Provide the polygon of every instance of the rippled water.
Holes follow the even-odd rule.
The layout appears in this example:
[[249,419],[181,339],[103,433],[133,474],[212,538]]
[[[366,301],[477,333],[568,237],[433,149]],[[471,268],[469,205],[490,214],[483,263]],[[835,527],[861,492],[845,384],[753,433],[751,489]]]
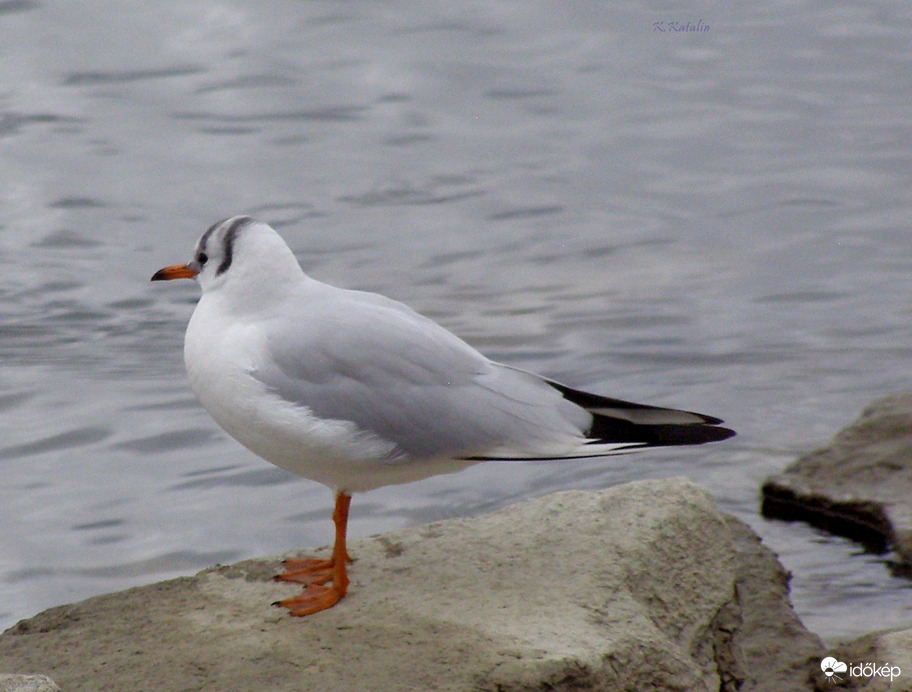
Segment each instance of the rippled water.
[[[455,3],[291,2],[0,2],[0,433],[0,626],[59,603],[241,559],[330,541],[330,492],[263,463],[222,434],[191,397],[180,360],[183,330],[199,291],[191,282],[155,286],[147,280],[160,266],[186,260],[199,234],[218,218],[246,211],[279,227],[311,275],[331,283],[385,292],[434,317],[495,358],[610,395],[720,414],[741,434],[723,445],[569,464],[488,465],[355,498],[351,535],[355,537],[445,517],[472,515],[545,492],[685,474],[712,490],[722,508],[748,521],[793,572],[794,603],[807,624],[830,640],[878,626],[910,624],[909,581],[891,578],[881,559],[802,525],[767,522],[758,516],[758,485],[798,454],[823,443],[873,398],[910,386],[910,160],[912,156],[912,8],[899,2],[766,2],[696,14],[624,3]],[[700,21],[708,31],[675,33],[669,24]]]

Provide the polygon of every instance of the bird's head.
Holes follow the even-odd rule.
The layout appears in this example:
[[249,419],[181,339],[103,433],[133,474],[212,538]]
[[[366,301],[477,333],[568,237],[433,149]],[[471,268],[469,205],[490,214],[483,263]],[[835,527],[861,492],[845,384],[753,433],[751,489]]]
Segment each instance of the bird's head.
[[277,232],[267,224],[246,216],[236,216],[220,221],[212,226],[200,237],[191,260],[185,264],[178,264],[165,267],[152,276],[152,281],[192,278],[197,280],[204,293],[232,286],[252,297],[256,293],[277,286],[281,287],[283,281],[300,280],[303,274],[291,250]]

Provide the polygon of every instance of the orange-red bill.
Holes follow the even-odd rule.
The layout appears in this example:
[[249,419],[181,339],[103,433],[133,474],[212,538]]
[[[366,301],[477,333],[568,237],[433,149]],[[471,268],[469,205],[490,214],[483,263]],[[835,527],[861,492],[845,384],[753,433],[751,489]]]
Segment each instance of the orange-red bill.
[[152,281],[165,280],[170,280],[184,278],[192,278],[199,274],[197,270],[192,268],[188,265],[172,265],[161,269],[154,274],[151,279]]

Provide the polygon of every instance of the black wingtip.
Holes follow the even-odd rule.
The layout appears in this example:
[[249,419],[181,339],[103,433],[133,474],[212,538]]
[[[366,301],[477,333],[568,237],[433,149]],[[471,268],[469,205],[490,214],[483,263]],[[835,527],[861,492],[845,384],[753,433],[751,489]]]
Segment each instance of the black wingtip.
[[734,430],[712,424],[697,423],[687,424],[651,424],[633,423],[629,421],[608,416],[594,415],[593,422],[588,434],[594,443],[638,443],[648,446],[675,446],[698,445],[725,440],[737,435]]
[[736,432],[732,429],[710,425],[693,424],[695,425],[662,425],[640,426],[646,428],[643,432],[643,441],[652,446],[672,446],[695,445],[721,441],[735,436]]
[[[562,393],[565,398],[587,410],[593,417],[593,421],[587,433],[594,443],[636,443],[646,446],[671,446],[696,445],[725,440],[736,435],[734,430],[720,426],[724,421],[719,418],[695,412],[651,406],[607,397],[571,388],[549,380],[550,385]],[[608,410],[612,410],[617,415],[612,415]]]

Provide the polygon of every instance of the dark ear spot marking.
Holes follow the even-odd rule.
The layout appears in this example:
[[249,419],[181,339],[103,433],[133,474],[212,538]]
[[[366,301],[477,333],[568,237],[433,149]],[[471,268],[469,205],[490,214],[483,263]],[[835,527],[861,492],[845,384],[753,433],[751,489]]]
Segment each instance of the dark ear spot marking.
[[251,222],[252,218],[248,216],[241,216],[234,219],[224,236],[224,257],[216,272],[217,277],[229,269],[233,258],[233,248],[234,242],[241,228]]

